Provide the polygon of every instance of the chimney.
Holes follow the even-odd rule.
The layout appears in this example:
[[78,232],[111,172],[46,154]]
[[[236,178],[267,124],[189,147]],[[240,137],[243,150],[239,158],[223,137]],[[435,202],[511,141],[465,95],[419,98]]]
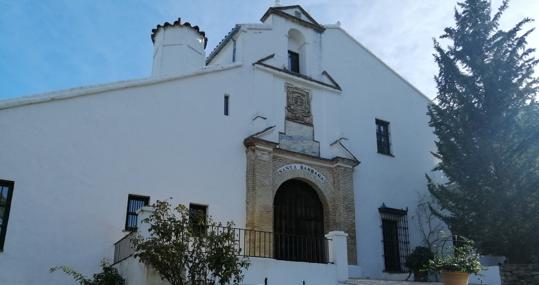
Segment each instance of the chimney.
[[200,30],[198,26],[193,26],[188,22],[181,23],[179,19],[172,23],[167,22],[163,25],[158,25],[152,32],[151,36],[154,47],[154,51],[152,72],[152,76],[176,75],[192,73],[201,69],[205,66],[205,48],[207,43],[207,39],[204,32]]

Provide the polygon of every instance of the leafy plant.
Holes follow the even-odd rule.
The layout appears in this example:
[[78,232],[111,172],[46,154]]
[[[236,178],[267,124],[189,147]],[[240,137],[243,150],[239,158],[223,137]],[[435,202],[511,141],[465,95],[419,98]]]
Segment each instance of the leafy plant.
[[193,220],[198,215],[190,215],[189,211],[184,205],[179,205],[173,208],[167,201],[158,201],[153,205],[154,213],[141,222],[149,224],[149,237],[143,237],[139,232],[132,240],[135,250],[135,257],[158,272],[163,280],[167,281],[172,285],[201,284],[223,284],[232,282],[237,285],[244,278],[243,269],[248,268],[249,264],[248,260],[240,256],[241,250],[237,243],[233,223],[229,222],[225,225],[213,221],[211,217],[197,220]]
[[428,265],[430,260],[434,259],[434,254],[428,247],[417,246],[411,254],[406,257],[405,266],[413,272],[424,271],[428,270]]
[[476,274],[481,271],[480,257],[476,250],[472,241],[462,237],[454,237],[452,249],[449,254],[438,255],[429,261],[427,268],[438,271],[463,272]]
[[93,274],[92,278],[85,277],[84,275],[67,266],[58,266],[50,268],[50,272],[52,273],[57,271],[61,271],[70,276],[81,285],[122,285],[126,282],[119,273],[117,269],[111,266],[107,260],[103,259],[100,264],[102,272]]

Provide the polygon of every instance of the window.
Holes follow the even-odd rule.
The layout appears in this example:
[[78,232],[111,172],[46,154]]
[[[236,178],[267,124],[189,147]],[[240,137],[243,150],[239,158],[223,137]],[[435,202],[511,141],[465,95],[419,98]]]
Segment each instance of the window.
[[384,205],[378,210],[381,216],[382,227],[383,245],[385,272],[405,272],[405,263],[406,257],[409,253],[408,223],[407,222],[407,211],[399,209],[389,208]]
[[237,45],[236,40],[233,39],[232,41],[233,43],[232,60],[233,63],[236,62],[236,47]]
[[14,186],[14,181],[0,180],[0,251],[3,251],[4,247],[4,243],[6,234],[9,217],[10,209]]
[[229,109],[230,101],[230,97],[229,95],[225,95],[224,98],[224,114],[225,116],[229,116]]
[[389,122],[388,122],[381,120],[377,119],[375,120],[376,124],[377,149],[378,153],[384,154],[387,155],[391,155],[390,144],[389,126]]
[[133,195],[129,195],[128,197],[127,212],[126,217],[125,230],[130,231],[137,231],[138,216],[137,211],[141,208],[149,204],[150,197],[145,196]]
[[288,52],[288,67],[289,71],[297,73],[300,73],[300,70],[299,65],[300,67],[299,58],[299,54],[290,50]]
[[189,206],[189,222],[194,231],[199,232],[204,232],[204,228],[206,224],[207,218],[207,206],[204,205],[194,204],[191,203]]

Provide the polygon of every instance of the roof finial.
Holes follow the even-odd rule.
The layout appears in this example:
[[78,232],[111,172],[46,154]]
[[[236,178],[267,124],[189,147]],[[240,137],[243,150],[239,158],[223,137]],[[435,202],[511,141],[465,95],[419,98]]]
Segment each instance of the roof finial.
[[280,0],[275,0],[274,8],[275,7],[280,7],[281,5]]

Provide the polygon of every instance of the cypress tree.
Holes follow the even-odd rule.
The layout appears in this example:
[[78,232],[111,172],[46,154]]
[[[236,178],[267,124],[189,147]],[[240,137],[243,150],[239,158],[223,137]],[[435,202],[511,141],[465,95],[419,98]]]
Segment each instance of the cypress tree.
[[436,198],[439,207],[437,213],[454,234],[463,235],[475,241],[481,253],[507,256],[510,262],[539,262],[539,112],[538,101],[539,81],[533,72],[538,62],[533,55],[535,50],[528,47],[526,39],[533,29],[523,30],[532,20],[526,17],[509,30],[502,30],[499,26],[499,19],[508,7],[507,0],[492,14],[490,0],[466,0],[459,3],[454,14],[456,25],[445,29],[440,41],[449,43],[444,48],[438,40],[434,41],[435,52],[434,56],[440,72],[435,77],[438,92],[434,104],[429,105],[430,124],[438,138],[434,155],[439,161],[434,170],[444,171],[444,183],[437,183],[427,176],[430,193]]

